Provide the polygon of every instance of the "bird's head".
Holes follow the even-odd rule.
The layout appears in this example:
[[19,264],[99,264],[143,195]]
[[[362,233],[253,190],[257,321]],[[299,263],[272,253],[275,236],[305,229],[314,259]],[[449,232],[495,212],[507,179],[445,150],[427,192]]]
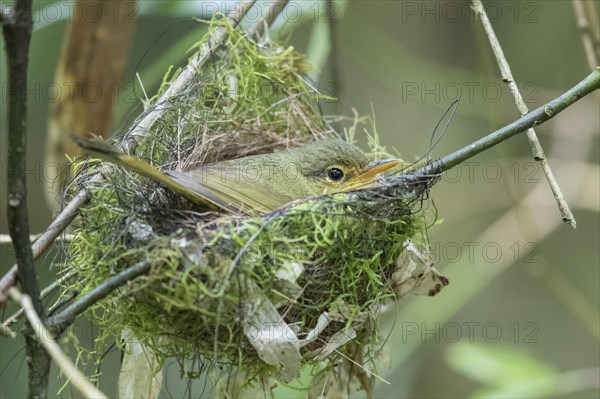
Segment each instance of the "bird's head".
[[293,162],[298,166],[303,179],[298,179],[297,184],[305,184],[308,191],[315,195],[319,195],[347,191],[372,185],[375,181],[377,175],[397,165],[401,161],[397,159],[388,159],[380,161],[369,162],[365,153],[356,146],[341,140],[329,140],[312,143],[302,147],[286,151],[284,155],[286,161]]

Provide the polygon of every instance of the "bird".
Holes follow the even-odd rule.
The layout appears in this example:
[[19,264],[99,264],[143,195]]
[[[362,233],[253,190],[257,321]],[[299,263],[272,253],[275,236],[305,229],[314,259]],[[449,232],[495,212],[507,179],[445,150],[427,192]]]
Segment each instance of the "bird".
[[329,194],[333,194],[371,186],[375,183],[379,174],[399,164],[401,160],[394,158],[371,162],[363,151],[354,145],[340,139],[316,141],[302,146],[265,154],[247,156],[203,165],[189,171],[178,171],[172,170],[160,171],[140,158],[126,154],[103,140],[73,136],[73,141],[88,154],[119,165],[162,184],[197,205],[211,210],[229,213],[252,215],[261,215],[277,210],[294,201]]

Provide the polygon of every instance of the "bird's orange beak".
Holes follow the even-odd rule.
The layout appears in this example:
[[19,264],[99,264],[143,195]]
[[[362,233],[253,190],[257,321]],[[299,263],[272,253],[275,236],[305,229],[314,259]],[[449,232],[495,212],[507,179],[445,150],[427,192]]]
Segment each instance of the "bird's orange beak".
[[366,171],[348,181],[344,191],[359,188],[367,187],[374,183],[377,175],[387,170],[392,168],[402,162],[401,159],[393,158],[389,159],[371,162],[369,163]]
[[392,168],[397,165],[402,161],[396,158],[391,158],[391,159],[369,162],[367,171],[357,177],[358,179],[370,181],[375,179],[377,175],[387,170]]

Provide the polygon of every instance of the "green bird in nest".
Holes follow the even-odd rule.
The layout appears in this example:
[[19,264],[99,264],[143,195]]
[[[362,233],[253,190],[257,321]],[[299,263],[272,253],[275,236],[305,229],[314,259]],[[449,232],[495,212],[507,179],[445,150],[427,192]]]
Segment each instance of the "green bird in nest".
[[356,146],[341,140],[318,141],[304,146],[266,154],[249,156],[203,165],[196,169],[181,172],[172,170],[162,172],[141,159],[125,154],[104,141],[73,137],[74,141],[86,152],[99,158],[121,165],[127,169],[166,185],[171,190],[181,195],[195,204],[212,210],[255,215],[271,212],[293,201],[322,195],[342,192],[372,186],[379,174],[399,164],[400,160],[395,158],[378,161],[369,162],[365,153]]

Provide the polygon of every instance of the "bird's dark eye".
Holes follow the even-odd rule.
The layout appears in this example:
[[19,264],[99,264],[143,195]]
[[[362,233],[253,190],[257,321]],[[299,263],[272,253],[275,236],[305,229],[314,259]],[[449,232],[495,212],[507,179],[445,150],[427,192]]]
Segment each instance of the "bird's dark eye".
[[337,168],[332,168],[327,171],[327,173],[328,177],[333,181],[339,181],[344,178],[344,173],[341,169]]

